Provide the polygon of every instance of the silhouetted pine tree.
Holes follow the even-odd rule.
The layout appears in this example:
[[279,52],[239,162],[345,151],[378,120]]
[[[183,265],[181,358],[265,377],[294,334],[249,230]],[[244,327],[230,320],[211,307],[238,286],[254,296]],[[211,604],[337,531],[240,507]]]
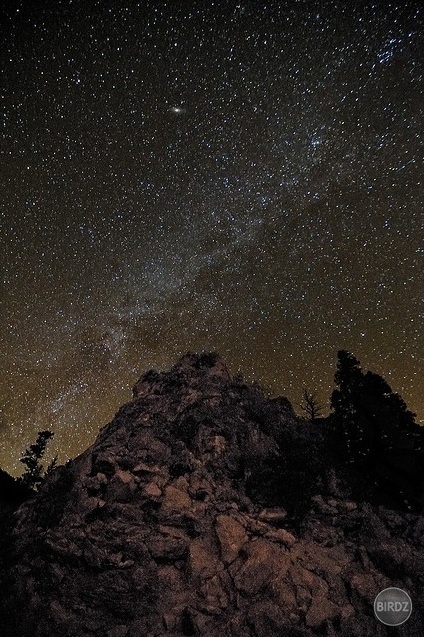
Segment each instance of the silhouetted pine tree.
[[[21,484],[32,489],[37,489],[43,480],[43,465],[41,464],[41,460],[45,452],[48,442],[53,437],[54,433],[47,430],[39,432],[35,443],[31,445],[25,452],[24,456],[20,460],[26,467],[25,473],[19,479]],[[55,467],[56,459],[53,459],[51,466]]]
[[359,496],[374,497],[402,507],[419,509],[423,500],[422,486],[424,482],[423,445],[424,434],[422,428],[416,425],[414,419],[415,414],[408,410],[406,404],[398,394],[393,392],[387,382],[380,376],[372,372],[363,373],[358,360],[348,352],[341,350],[338,354],[338,362],[335,380],[338,387],[332,394],[331,403],[334,410],[334,420],[341,453],[341,458],[355,470],[350,477]]
[[408,410],[406,404],[400,396],[392,391],[387,382],[380,376],[372,372],[367,372],[364,377],[363,390],[361,403],[362,408],[374,431],[373,452],[379,454],[399,450],[399,446],[404,446],[406,441],[412,436],[415,414]]
[[338,353],[338,359],[335,382],[339,389],[334,390],[331,397],[331,405],[335,411],[336,423],[342,444],[342,450],[348,463],[354,463],[366,457],[369,451],[368,446],[365,442],[364,427],[359,408],[360,398],[363,388],[364,377],[359,362],[354,355],[341,349]]

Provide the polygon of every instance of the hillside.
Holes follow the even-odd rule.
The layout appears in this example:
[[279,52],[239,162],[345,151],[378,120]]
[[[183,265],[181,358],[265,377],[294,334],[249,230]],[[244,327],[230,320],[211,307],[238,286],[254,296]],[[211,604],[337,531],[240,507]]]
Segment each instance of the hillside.
[[[216,353],[186,354],[167,372],[146,371],[134,387],[132,400],[122,407],[89,449],[48,476],[37,494],[14,506],[13,523],[4,532],[1,610],[2,635],[13,637],[179,637],[197,635],[206,637],[347,636],[424,635],[424,519],[421,514],[421,432],[410,422],[402,433],[402,417],[398,422],[398,453],[389,444],[368,455],[364,464],[347,461],[336,415],[311,423],[297,416],[286,398],[267,399],[260,387],[231,376],[222,359]],[[372,602],[380,591],[393,585],[406,590],[414,602],[410,620],[393,630],[376,620]],[[369,391],[358,420],[362,427],[372,397],[377,394]],[[375,407],[372,422],[379,423],[380,412],[392,423],[398,421]],[[368,448],[379,449],[374,437]]]

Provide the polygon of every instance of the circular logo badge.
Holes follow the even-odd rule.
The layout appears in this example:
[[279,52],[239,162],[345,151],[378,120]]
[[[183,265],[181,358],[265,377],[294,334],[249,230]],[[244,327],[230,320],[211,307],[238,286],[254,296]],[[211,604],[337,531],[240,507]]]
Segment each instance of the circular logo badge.
[[412,612],[412,601],[408,594],[402,589],[394,587],[390,587],[385,589],[378,594],[374,602],[374,611],[376,616],[383,624],[391,626],[397,626],[402,624],[409,619]]

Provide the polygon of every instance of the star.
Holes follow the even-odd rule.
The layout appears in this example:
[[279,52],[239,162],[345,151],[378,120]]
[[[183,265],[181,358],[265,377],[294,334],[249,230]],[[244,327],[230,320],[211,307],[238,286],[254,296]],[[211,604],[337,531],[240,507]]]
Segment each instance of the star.
[[17,474],[21,452],[47,427],[55,433],[52,451],[63,461],[81,452],[129,397],[136,378],[149,368],[166,369],[185,351],[218,350],[230,368],[264,385],[271,394],[287,396],[294,405],[301,403],[305,384],[328,410],[338,349],[352,352],[365,368],[390,379],[391,387],[424,422],[422,337],[423,244],[421,164],[422,158],[422,53],[424,49],[421,1],[305,2],[292,11],[288,2],[191,3],[93,3],[90,12],[82,13],[75,2],[46,0],[46,9],[36,15],[27,2],[14,13],[6,2],[0,7],[2,99],[0,113],[0,152],[2,264],[1,288],[0,467]]

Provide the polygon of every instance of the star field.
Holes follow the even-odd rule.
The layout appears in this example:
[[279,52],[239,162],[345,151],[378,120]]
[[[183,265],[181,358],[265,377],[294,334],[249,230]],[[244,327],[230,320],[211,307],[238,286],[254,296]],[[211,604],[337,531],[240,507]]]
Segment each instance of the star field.
[[422,344],[424,283],[423,154],[423,12],[418,1],[390,2],[224,2],[114,2],[44,1],[33,8],[26,2],[9,2],[1,11],[0,146],[2,274],[0,327],[3,370],[1,385],[0,467],[19,474],[19,456],[41,428],[56,432],[52,448],[61,461],[80,453],[131,394],[130,388],[147,368],[165,369],[187,350],[217,349],[232,369],[260,382],[272,393],[286,395],[296,406],[306,385],[328,407],[338,349],[353,351],[365,368],[381,374],[424,421]]

